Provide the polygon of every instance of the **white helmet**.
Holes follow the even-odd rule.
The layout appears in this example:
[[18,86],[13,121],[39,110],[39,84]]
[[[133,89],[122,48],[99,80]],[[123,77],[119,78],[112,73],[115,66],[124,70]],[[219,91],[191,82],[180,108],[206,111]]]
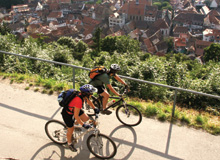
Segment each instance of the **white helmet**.
[[117,64],[111,64],[111,65],[110,69],[114,71],[120,71],[121,70],[119,65]]

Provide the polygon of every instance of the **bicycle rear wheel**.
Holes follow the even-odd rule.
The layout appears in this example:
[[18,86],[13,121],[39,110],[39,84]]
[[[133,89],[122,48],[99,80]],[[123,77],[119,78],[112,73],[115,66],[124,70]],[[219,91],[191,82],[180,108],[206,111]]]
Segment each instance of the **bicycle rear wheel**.
[[117,108],[116,112],[116,116],[119,121],[123,124],[129,126],[135,126],[141,123],[142,119],[142,115],[139,110],[135,107],[131,105],[127,104],[126,103],[126,107],[125,105],[121,105]]
[[48,121],[45,125],[45,131],[48,137],[54,142],[58,144],[65,144],[67,143],[66,132],[67,134],[67,129],[66,125],[62,122],[57,120],[52,120]]
[[87,140],[87,144],[88,148],[93,155],[99,158],[104,159],[109,159],[115,156],[117,152],[116,144],[107,136],[102,134],[98,134],[97,138],[95,134],[91,134],[88,138]]

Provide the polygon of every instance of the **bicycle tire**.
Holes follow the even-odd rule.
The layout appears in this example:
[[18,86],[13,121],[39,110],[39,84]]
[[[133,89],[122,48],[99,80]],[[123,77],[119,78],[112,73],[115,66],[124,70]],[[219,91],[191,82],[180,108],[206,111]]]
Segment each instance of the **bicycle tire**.
[[45,131],[50,140],[51,140],[56,143],[59,144],[66,144],[67,142],[66,135],[67,129],[66,125],[62,122],[57,120],[52,120],[48,121],[45,125]]
[[[112,139],[107,136],[103,134],[98,134],[98,135],[97,139],[95,134],[91,134],[88,138],[87,141],[87,146],[90,152],[96,157],[102,159],[108,159],[112,158],[116,155],[117,151],[117,149],[116,145]],[[100,144],[98,143],[102,143],[100,149]],[[102,147],[105,146],[106,146],[106,148]],[[105,154],[107,155],[104,155]]]
[[124,105],[120,105],[117,109],[116,112],[116,116],[119,121],[123,124],[127,126],[136,126],[141,123],[142,119],[142,115],[140,111],[135,107],[131,105],[127,104],[126,103],[126,108],[129,110],[125,110],[125,106]]

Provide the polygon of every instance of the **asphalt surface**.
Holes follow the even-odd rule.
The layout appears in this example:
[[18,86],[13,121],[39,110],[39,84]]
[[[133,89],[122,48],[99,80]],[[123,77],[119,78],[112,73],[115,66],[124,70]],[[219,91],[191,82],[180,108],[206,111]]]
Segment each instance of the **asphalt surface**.
[[[0,153],[0,160],[4,160],[10,158],[22,160],[41,160],[45,159],[58,160],[86,160],[88,159],[97,160],[89,151],[84,140],[77,145],[78,151],[76,154],[63,146],[54,144],[50,140],[45,133],[44,128],[46,122],[51,119],[56,119],[61,120],[60,109],[56,100],[56,96],[51,96],[35,92],[32,90],[25,90],[16,86],[9,84],[0,79]],[[212,135],[203,131],[185,127],[180,127],[166,122],[162,123],[145,117],[140,125],[132,128],[122,125],[117,119],[114,112],[110,115],[100,115],[100,127],[101,133],[108,135],[114,140],[117,146],[117,155],[112,159],[119,160],[164,160],[168,159],[177,160],[220,160],[220,137]]]

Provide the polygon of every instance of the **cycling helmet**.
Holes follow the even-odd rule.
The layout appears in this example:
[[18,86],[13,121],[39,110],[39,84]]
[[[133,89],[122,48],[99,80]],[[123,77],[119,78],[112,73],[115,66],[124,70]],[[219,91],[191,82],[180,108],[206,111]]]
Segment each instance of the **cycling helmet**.
[[80,90],[83,96],[87,96],[91,95],[95,92],[97,92],[97,89],[91,85],[90,84],[86,84],[82,86],[81,85]]
[[114,71],[120,71],[121,70],[119,65],[117,64],[111,64],[110,69]]

